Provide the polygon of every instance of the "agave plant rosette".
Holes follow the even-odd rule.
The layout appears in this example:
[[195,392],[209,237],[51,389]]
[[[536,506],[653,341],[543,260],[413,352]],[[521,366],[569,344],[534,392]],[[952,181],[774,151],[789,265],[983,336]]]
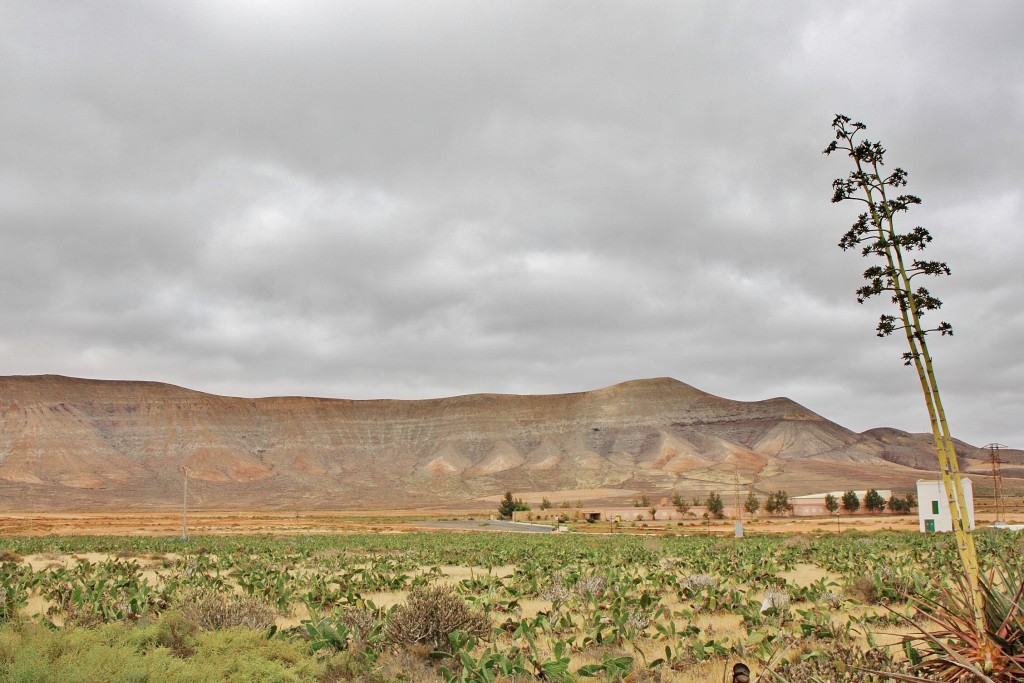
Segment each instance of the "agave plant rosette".
[[961,574],[955,574],[953,586],[942,589],[936,598],[915,596],[912,600],[931,623],[919,634],[907,637],[904,642],[904,649],[917,672],[927,678],[890,674],[894,679],[906,681],[936,681],[964,683],[1006,683],[1024,680],[1024,572],[1019,564],[1003,559],[997,559],[992,568],[979,582],[985,597],[984,621],[985,632],[980,639],[973,628],[972,594]]

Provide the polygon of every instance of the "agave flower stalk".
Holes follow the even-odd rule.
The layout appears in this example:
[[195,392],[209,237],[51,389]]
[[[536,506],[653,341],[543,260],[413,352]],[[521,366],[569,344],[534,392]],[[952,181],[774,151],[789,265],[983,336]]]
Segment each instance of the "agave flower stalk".
[[926,312],[940,308],[942,303],[923,286],[914,287],[913,279],[925,275],[948,275],[951,269],[943,262],[913,259],[908,266],[906,252],[923,250],[933,237],[922,226],[902,234],[896,231],[894,215],[922,202],[918,197],[904,193],[891,198],[890,192],[907,185],[907,173],[898,167],[888,176],[882,173],[885,151],[881,143],[855,139],[867,126],[838,114],[832,123],[836,137],[823,152],[827,155],[839,150],[847,152],[855,167],[848,177],[834,180],[832,202],[851,200],[863,202],[867,208],[840,241],[839,246],[844,250],[860,246],[863,256],[880,256],[884,264],[870,267],[863,273],[867,283],[856,291],[860,304],[873,296],[889,293],[899,312],[899,316],[881,315],[876,332],[881,338],[903,329],[909,349],[903,356],[904,364],[915,366],[925,401],[959,555],[971,597],[974,628],[978,638],[983,638],[985,599],[979,583],[979,568],[976,548],[969,528],[968,515],[958,462],[926,338],[929,331],[952,336],[952,326],[945,322],[930,330],[923,325],[922,318]]

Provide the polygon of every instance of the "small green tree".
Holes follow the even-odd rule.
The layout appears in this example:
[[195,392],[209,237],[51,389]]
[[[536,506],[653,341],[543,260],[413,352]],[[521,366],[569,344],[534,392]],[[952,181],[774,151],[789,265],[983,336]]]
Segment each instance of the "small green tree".
[[844,493],[842,497],[842,505],[844,509],[851,514],[857,512],[861,505],[860,500],[855,491],[849,490]]
[[827,510],[830,514],[835,514],[839,509],[839,502],[835,495],[828,493],[825,497],[825,506]]
[[651,520],[655,520],[656,519],[657,509],[656,507],[652,507],[648,510],[651,516]]
[[759,510],[761,506],[760,501],[755,492],[751,490],[744,504],[745,511],[754,516]]
[[539,507],[542,510],[547,510],[552,508],[553,506],[551,502],[547,497],[543,497]]
[[871,489],[866,493],[864,503],[867,510],[874,512],[883,512],[886,507],[886,500],[880,495],[876,489]]
[[793,509],[793,505],[789,500],[788,494],[784,490],[779,490],[769,494],[765,504],[766,511],[770,514],[784,514]]
[[676,511],[682,516],[686,514],[690,509],[691,505],[677,491],[673,496],[672,503]]
[[717,519],[722,519],[724,516],[724,503],[720,495],[716,492],[711,492],[705,501],[705,506],[709,514]]
[[503,519],[512,519],[515,511],[529,511],[530,507],[524,503],[522,499],[517,498],[513,498],[513,494],[507,490],[498,508],[499,516]]
[[888,505],[890,510],[895,513],[906,514],[911,513],[917,502],[913,493],[909,493],[902,497],[892,496],[889,500]]

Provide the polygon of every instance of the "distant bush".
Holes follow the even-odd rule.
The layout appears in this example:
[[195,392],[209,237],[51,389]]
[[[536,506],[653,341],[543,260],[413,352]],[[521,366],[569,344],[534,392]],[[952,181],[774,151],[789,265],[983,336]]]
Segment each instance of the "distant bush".
[[378,623],[374,613],[370,610],[351,607],[342,611],[339,620],[342,625],[354,634],[353,641],[357,647],[363,647],[372,639],[378,628]]
[[418,645],[428,647],[435,651],[447,651],[450,646],[449,635],[456,631],[479,638],[490,635],[490,622],[485,615],[470,608],[450,587],[444,586],[415,587],[409,595],[406,602],[393,613],[385,628],[385,639],[393,645]]
[[15,563],[20,563],[23,561],[23,557],[19,554],[8,549],[0,549],[0,563],[8,562]]
[[181,599],[181,611],[183,616],[204,631],[228,629],[242,627],[257,631],[268,629],[274,623],[276,616],[275,610],[258,598],[222,592],[209,588],[199,588],[185,592]]
[[864,505],[869,511],[876,512],[884,512],[886,505],[886,500],[880,495],[876,489],[871,489],[865,494]]
[[761,506],[760,500],[754,491],[751,490],[744,504],[744,508],[749,514],[754,515],[758,512]]
[[530,507],[524,503],[522,499],[514,498],[511,491],[507,491],[504,496],[499,506],[498,510],[499,516],[503,519],[513,519],[513,512],[522,511],[529,511]]
[[904,498],[899,498],[894,495],[889,499],[888,504],[890,510],[895,513],[904,514],[910,513],[916,504],[916,498],[912,493],[908,493]]
[[702,590],[709,589],[713,589],[717,588],[718,582],[713,576],[706,574],[692,574],[683,578],[682,583],[683,588],[687,595],[691,597]]
[[685,515],[690,509],[691,505],[677,492],[672,496],[672,505],[680,515]]
[[704,504],[708,512],[717,519],[722,519],[724,516],[724,503],[720,495],[716,492],[710,492]]
[[860,576],[851,584],[847,591],[847,594],[865,604],[876,604],[879,600],[880,595],[877,587],[873,579],[867,576]]
[[836,514],[839,509],[839,502],[835,495],[828,493],[825,497],[825,504],[827,511],[831,514]]
[[789,499],[788,493],[782,490],[779,490],[774,492],[770,493],[765,504],[765,510],[770,514],[784,514],[792,510],[794,506]]

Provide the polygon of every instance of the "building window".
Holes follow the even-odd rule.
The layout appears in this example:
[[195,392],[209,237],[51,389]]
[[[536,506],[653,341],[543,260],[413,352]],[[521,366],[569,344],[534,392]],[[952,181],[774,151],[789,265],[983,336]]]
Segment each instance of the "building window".
[[939,513],[939,502],[937,501],[932,501],[932,514],[938,515]]

